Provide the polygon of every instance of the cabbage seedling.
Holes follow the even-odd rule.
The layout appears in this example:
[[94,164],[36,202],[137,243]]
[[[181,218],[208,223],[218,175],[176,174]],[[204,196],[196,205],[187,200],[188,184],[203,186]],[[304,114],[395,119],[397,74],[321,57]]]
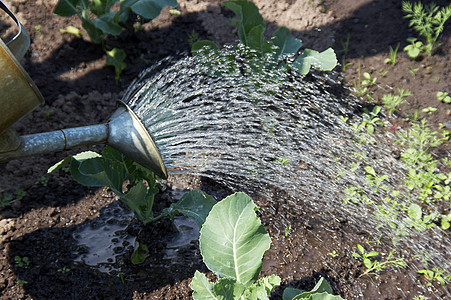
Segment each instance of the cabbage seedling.
[[331,287],[329,283],[322,276],[316,284],[314,288],[310,291],[303,291],[298,289],[290,288],[285,288],[283,295],[283,300],[294,300],[307,299],[330,300],[344,300],[340,296],[334,295]]
[[[304,75],[308,73],[312,66],[320,70],[331,71],[337,64],[337,59],[334,51],[331,47],[322,52],[302,48],[302,41],[293,37],[288,29],[284,27],[277,29],[269,41],[265,40],[264,33],[266,25],[256,5],[248,1],[239,0],[235,1],[227,1],[222,3],[223,6],[228,8],[236,14],[240,21],[236,22],[240,43],[255,51],[260,58],[268,54],[272,55],[276,60],[280,58],[291,61],[290,68]],[[198,41],[192,45],[192,52],[198,55],[200,49],[206,47],[215,50],[220,49],[217,45],[210,41]],[[283,66],[288,67],[286,61]]]
[[274,275],[257,280],[262,266],[262,259],[264,252],[270,248],[271,239],[255,213],[256,206],[250,197],[243,193],[236,193],[227,197],[213,206],[203,225],[200,233],[199,242],[201,252],[205,265],[218,276],[219,280],[215,283],[210,282],[204,274],[196,271],[190,286],[193,290],[193,299],[267,299],[272,289],[280,284],[280,278]]
[[[205,265],[220,278],[214,283],[209,281],[205,275],[196,270],[190,285],[193,291],[193,298],[197,300],[204,299],[244,299],[249,300],[268,299],[272,290],[280,284],[280,278],[275,275],[261,278],[257,280],[262,266],[262,258],[265,251],[269,249],[271,239],[255,213],[257,207],[249,196],[243,193],[236,193],[227,197],[213,206],[202,227],[199,242],[201,252]],[[341,297],[332,295],[332,290],[327,281],[321,278],[313,290],[307,292],[296,289],[289,288],[285,290],[283,296],[283,300],[310,299],[322,299],[341,300]]]
[[[105,44],[105,40],[109,35],[116,36],[120,35],[123,30],[123,26],[126,22],[130,11],[146,19],[155,19],[160,13],[162,8],[166,6],[174,7],[178,5],[176,0],[121,0],[120,3],[120,10],[111,10],[114,4],[120,1],[118,0],[59,0],[54,10],[55,14],[65,17],[69,17],[77,15],[82,22],[82,25],[88,34],[93,43],[102,45],[102,49],[107,53],[107,64],[115,68],[116,76],[116,82],[126,65],[124,61],[126,56],[124,51],[116,48],[110,49]],[[81,36],[81,32],[73,26],[69,26],[63,31]]]
[[[158,180],[155,174],[129,158],[120,152],[110,147],[106,147],[101,154],[90,151],[80,153],[76,155],[67,157],[50,168],[48,172],[50,173],[60,169],[69,164],[72,178],[82,185],[93,187],[100,187],[107,186],[132,210],[135,215],[142,223],[146,224],[167,216],[172,217],[179,213],[183,214],[191,218],[200,227],[204,221],[210,210],[216,202],[214,198],[200,191],[195,190],[184,194],[180,200],[164,210],[159,216],[154,216],[152,208],[153,208],[154,198],[158,191],[157,185]],[[123,188],[124,182],[129,182],[124,190]]]

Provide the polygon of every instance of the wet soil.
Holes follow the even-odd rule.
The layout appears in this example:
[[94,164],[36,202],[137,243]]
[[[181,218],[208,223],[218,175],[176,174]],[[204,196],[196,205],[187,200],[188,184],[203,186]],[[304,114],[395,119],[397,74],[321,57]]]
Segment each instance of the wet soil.
[[[143,226],[132,218],[126,219],[127,213],[114,194],[104,189],[89,189],[74,182],[67,173],[47,174],[47,168],[67,156],[86,149],[100,151],[102,146],[85,148],[14,161],[0,165],[0,189],[14,194],[18,188],[26,192],[26,197],[0,210],[0,299],[191,299],[190,280],[196,270],[208,272],[201,259],[196,241],[192,240],[169,252],[167,247],[180,233],[168,219]],[[127,54],[127,68],[116,83],[114,70],[106,65],[105,56],[100,47],[89,42],[87,34],[82,37],[61,34],[60,29],[71,25],[82,28],[77,18],[63,18],[52,14],[56,1],[32,0],[11,0],[5,2],[20,19],[31,36],[32,44],[22,63],[43,94],[47,102],[13,126],[21,134],[49,131],[104,122],[113,113],[116,101],[140,71],[167,56],[177,56],[189,50],[188,38],[194,30],[201,38],[213,40],[222,45],[237,42],[236,32],[228,20],[233,14],[220,6],[220,0],[179,1],[180,16],[171,14],[166,8],[157,19],[142,26],[142,30],[135,31],[132,26],[119,37],[109,39],[108,44],[125,50]],[[413,114],[418,108],[437,107],[437,112],[421,115],[428,119],[434,129],[450,121],[449,105],[436,101],[436,91],[451,92],[449,84],[450,36],[449,23],[440,39],[442,46],[434,56],[410,60],[401,49],[407,44],[406,38],[415,34],[408,29],[408,21],[402,18],[401,1],[373,0],[312,1],[278,0],[254,0],[268,24],[268,35],[278,26],[287,26],[295,36],[302,39],[306,47],[321,50],[333,46],[344,66],[344,84],[351,85],[356,81],[358,68],[378,78],[372,96],[377,102],[385,93],[393,93],[400,88],[411,90],[413,95],[390,122],[400,128],[408,126],[403,117]],[[273,292],[272,299],[280,299],[284,287],[311,289],[320,276],[325,276],[338,294],[347,299],[410,299],[422,294],[429,299],[450,299],[450,286],[426,285],[427,281],[415,273],[389,268],[377,276],[360,276],[365,269],[360,262],[351,257],[357,243],[363,244],[371,237],[370,233],[350,230],[344,218],[337,218],[333,213],[313,210],[307,200],[293,199],[279,187],[270,198],[254,197],[261,209],[260,216],[273,241],[270,250],[265,254],[262,275],[278,274],[282,279],[282,285]],[[86,227],[97,228],[102,221],[114,226],[128,225],[122,230],[148,246],[150,255],[143,265],[133,266],[129,259],[133,246],[130,241],[121,241],[120,237],[99,234],[99,241],[110,239],[117,257],[109,265],[109,271],[78,261],[79,256],[90,252],[76,240]],[[184,190],[199,188],[220,199],[232,192],[210,179],[188,176],[171,176],[162,185],[154,210],[160,210],[176,200]],[[390,45],[395,48],[398,42],[400,47],[395,65],[385,64]],[[450,156],[448,143],[435,152],[438,157]],[[382,253],[391,250],[389,241],[373,248]],[[20,264],[15,257],[28,257],[30,264]],[[104,216],[124,215],[122,222]],[[284,228],[291,224],[291,233],[286,237]],[[418,69],[414,77],[409,69]],[[434,1],[443,5],[449,1]],[[349,35],[349,47],[344,46]],[[337,257],[330,255],[335,249]]]

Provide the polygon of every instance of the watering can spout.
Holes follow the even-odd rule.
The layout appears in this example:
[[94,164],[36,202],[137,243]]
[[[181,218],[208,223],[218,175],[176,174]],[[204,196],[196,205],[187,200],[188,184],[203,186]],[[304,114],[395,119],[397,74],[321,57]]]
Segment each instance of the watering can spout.
[[158,149],[149,133],[138,118],[126,104],[120,102],[120,105],[107,123],[95,125],[65,129],[45,133],[41,133],[17,137],[13,131],[8,130],[0,136],[0,162],[41,154],[51,153],[75,148],[78,147],[97,144],[106,144],[125,154],[130,158],[153,171],[157,175],[163,179],[167,178],[167,172]]
[[107,138],[106,144],[125,154],[137,162],[155,172],[161,178],[166,179],[168,175],[167,170],[162,159],[157,146],[146,128],[132,110],[124,103],[120,101],[120,105],[107,124],[109,129],[108,140]]

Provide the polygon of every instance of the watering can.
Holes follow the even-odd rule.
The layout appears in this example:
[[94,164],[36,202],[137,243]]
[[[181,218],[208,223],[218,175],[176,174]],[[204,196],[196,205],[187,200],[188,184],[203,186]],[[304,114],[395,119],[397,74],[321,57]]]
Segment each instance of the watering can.
[[17,121],[40,105],[44,104],[44,99],[36,86],[19,62],[29,48],[30,39],[25,29],[13,13],[0,1],[0,8],[13,18],[19,29],[19,33],[10,41],[5,44],[0,37],[0,163],[24,157],[61,151],[83,146],[99,144],[106,144],[125,154],[135,161],[148,168],[161,178],[167,178],[167,171],[158,149],[151,136],[141,121],[125,102],[118,101],[118,107],[108,121],[102,124],[65,129],[49,132],[20,136],[10,127]]

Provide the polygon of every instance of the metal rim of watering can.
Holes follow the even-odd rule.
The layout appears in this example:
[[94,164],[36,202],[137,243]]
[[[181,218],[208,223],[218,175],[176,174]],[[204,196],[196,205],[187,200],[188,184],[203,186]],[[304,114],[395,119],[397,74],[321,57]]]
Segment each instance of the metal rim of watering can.
[[30,38],[27,32],[16,16],[9,9],[1,0],[0,2],[0,8],[8,14],[12,18],[19,28],[19,32],[9,41],[5,43],[14,55],[17,60],[21,60],[24,56],[30,46]]

